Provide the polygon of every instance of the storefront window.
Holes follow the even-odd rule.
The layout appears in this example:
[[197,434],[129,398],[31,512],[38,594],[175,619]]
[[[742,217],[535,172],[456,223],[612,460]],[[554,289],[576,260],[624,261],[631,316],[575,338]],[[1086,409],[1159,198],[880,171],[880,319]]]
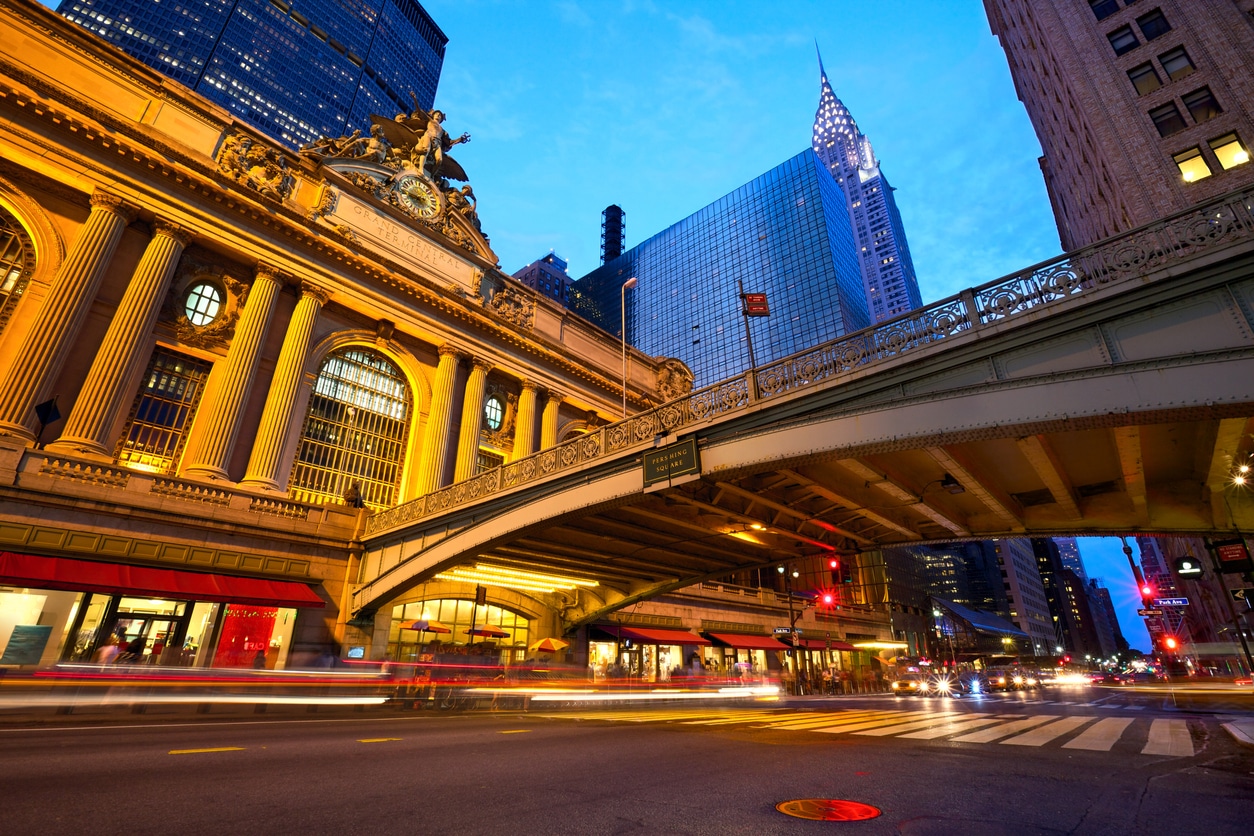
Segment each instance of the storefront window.
[[[434,599],[393,606],[390,630],[388,657],[402,663],[424,661],[420,656],[443,652],[467,653],[473,648],[479,652],[499,656],[503,663],[522,662],[526,657],[526,649],[530,641],[530,620],[518,613],[490,604],[475,607],[472,599]],[[484,635],[469,636],[473,611],[474,627],[480,630],[495,628],[505,633],[503,637]],[[448,629],[448,633],[435,631],[404,629],[416,622],[421,622]]]

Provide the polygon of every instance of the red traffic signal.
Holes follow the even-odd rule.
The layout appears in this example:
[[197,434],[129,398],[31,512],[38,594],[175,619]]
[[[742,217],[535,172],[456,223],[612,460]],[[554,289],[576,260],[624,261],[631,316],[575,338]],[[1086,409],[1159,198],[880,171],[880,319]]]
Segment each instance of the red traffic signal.
[[1175,651],[1179,646],[1178,640],[1172,636],[1164,636],[1163,643],[1164,649],[1171,651]]
[[838,570],[840,566],[840,563],[838,559],[833,558],[829,560],[829,569],[833,570]]

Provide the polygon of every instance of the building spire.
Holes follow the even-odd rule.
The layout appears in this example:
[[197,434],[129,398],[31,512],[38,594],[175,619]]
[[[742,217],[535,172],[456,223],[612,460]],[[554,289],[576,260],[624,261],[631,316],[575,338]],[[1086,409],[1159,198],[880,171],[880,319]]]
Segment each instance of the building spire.
[[836,172],[842,159],[851,167],[857,168],[861,162],[862,152],[862,136],[853,118],[843,104],[837,97],[826,75],[818,45],[816,40],[816,51],[820,72],[821,94],[813,128],[812,147],[829,171]]

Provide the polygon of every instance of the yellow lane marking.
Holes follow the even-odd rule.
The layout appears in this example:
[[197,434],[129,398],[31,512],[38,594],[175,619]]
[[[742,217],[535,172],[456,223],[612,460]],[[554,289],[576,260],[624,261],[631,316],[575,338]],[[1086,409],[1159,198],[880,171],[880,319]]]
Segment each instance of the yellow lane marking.
[[217,748],[190,749],[180,750],[173,750],[169,751],[169,755],[197,754],[200,753],[209,753],[233,751],[243,751],[245,747],[221,747]]
[[372,739],[359,739],[358,742],[365,743],[376,743],[383,742],[398,741],[402,738],[374,738]]
[[505,730],[498,732],[501,734],[512,734],[529,733],[532,729],[518,729],[516,730]]

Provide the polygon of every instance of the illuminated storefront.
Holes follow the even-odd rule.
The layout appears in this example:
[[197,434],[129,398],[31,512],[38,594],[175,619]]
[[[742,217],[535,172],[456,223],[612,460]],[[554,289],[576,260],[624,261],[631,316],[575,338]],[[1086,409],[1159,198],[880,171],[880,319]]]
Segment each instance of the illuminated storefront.
[[436,654],[474,655],[492,657],[504,665],[524,662],[530,638],[530,620],[523,615],[493,604],[476,605],[473,599],[444,598],[398,604],[393,607],[386,658],[402,663],[428,662],[434,660]]
[[283,668],[287,663],[297,608],[321,608],[324,602],[305,584],[40,556],[5,553],[0,553],[0,665],[45,665],[61,662],[92,662],[219,667]]

